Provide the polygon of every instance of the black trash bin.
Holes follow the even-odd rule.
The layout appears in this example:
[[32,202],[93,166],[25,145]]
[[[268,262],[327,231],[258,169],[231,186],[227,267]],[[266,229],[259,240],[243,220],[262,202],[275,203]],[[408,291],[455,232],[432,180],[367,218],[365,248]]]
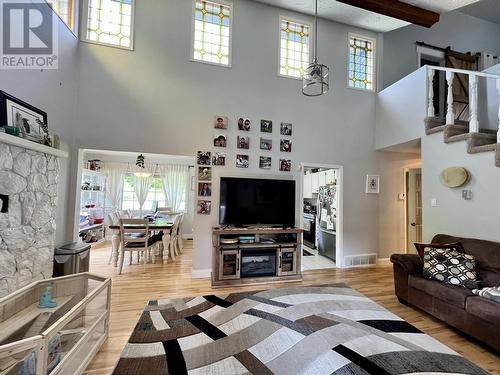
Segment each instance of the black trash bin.
[[56,277],[74,274],[89,271],[90,253],[91,245],[86,243],[71,243],[59,247],[55,249],[54,262],[53,276]]

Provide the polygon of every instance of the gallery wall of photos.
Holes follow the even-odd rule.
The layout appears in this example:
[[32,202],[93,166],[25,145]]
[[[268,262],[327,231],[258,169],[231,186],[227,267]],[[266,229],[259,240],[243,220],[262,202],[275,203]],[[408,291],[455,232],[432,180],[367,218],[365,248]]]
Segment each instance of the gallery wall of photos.
[[[196,156],[197,164],[197,214],[202,215],[210,215],[212,208],[212,168],[220,168],[232,166],[238,168],[247,169],[252,166],[264,170],[276,170],[283,173],[290,173],[292,165],[290,156],[292,149],[293,124],[286,122],[275,123],[271,120],[263,119],[255,121],[245,117],[238,117],[233,120],[223,115],[215,115],[210,126],[214,128],[213,138],[211,142],[213,148],[209,151],[198,151]],[[279,157],[274,160],[271,152],[279,149]],[[237,135],[229,131],[234,129]],[[230,157],[234,154],[234,159]]]

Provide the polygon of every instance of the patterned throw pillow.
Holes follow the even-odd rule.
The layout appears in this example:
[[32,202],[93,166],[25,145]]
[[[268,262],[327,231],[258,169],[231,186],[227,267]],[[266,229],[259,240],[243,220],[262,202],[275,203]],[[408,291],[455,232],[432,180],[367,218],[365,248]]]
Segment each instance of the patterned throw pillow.
[[453,285],[462,286],[471,289],[477,288],[475,260],[472,255],[459,253],[457,250],[431,248],[425,250],[423,270],[423,277],[429,279],[435,279],[442,282]]
[[429,243],[431,244],[419,243],[414,243],[414,245],[416,249],[418,254],[422,261],[424,257],[426,248],[427,249],[432,249],[430,248],[438,249],[455,250],[459,252],[460,253],[464,253],[466,252],[461,242],[452,242],[454,243],[442,244],[437,244]]

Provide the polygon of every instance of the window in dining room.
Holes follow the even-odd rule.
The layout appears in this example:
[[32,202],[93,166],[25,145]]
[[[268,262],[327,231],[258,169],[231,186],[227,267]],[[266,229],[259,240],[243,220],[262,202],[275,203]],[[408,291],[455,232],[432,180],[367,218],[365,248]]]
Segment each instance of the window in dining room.
[[[163,185],[163,180],[160,178],[153,178],[150,186],[146,200],[143,207],[143,210],[147,211],[152,209],[156,202],[158,202],[158,207],[167,207],[168,205]],[[134,190],[134,175],[127,175],[124,179],[122,202],[122,210],[140,210],[140,205]],[[185,193],[179,207],[179,211],[185,211],[186,205],[186,195]]]
[[226,66],[231,66],[231,40],[232,18],[232,4],[224,0],[212,1],[198,0],[194,0],[193,30],[192,41],[192,53],[191,58],[196,61]]

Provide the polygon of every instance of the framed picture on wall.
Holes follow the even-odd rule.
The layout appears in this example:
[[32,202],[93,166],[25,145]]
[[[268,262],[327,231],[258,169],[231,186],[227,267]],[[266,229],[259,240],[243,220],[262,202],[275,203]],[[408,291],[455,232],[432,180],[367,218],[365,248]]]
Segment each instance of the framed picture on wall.
[[366,178],[366,193],[369,194],[378,194],[380,190],[380,185],[379,187],[380,181],[380,176],[378,175],[367,175]]
[[211,167],[198,167],[198,180],[201,181],[211,181],[212,177],[212,171]]
[[279,170],[283,172],[290,172],[291,170],[291,160],[287,159],[280,159],[279,164]]
[[198,183],[198,196],[201,197],[211,197],[212,193],[212,184],[208,182],[202,182]]
[[247,155],[238,154],[237,156],[236,154],[236,167],[241,168],[248,168],[249,166],[249,156]]
[[202,215],[210,215],[211,213],[211,201],[205,200],[198,200],[197,203],[197,214]]
[[292,150],[292,142],[288,139],[281,139],[280,142],[280,151],[285,152],[291,152]]
[[272,139],[270,139],[260,138],[260,149],[262,150],[271,151],[272,149]]
[[251,123],[250,119],[241,117],[239,117],[238,120],[238,130],[243,131],[250,131],[251,127]]
[[214,166],[225,166],[226,162],[226,154],[224,153],[220,153],[216,152],[213,154],[213,158],[212,163]]
[[210,165],[211,163],[211,152],[199,151],[197,153],[197,164],[200,165]]
[[290,123],[286,123],[282,122],[280,125],[280,134],[286,136],[291,136],[292,134],[292,124]]
[[228,125],[228,118],[229,117],[225,116],[216,115],[214,118],[214,128],[217,129],[227,129]]
[[272,133],[272,121],[268,120],[261,120],[261,132],[268,133]]
[[7,126],[17,128],[21,137],[38,143],[43,143],[48,136],[47,113],[11,95],[0,90],[0,127],[4,127]]
[[259,168],[264,169],[271,169],[272,165],[272,158],[270,157],[264,156],[260,156],[259,163]]
[[224,135],[219,134],[214,136],[214,147],[226,147],[227,145],[227,137]]
[[237,148],[242,149],[249,149],[250,145],[250,140],[248,136],[237,136]]

